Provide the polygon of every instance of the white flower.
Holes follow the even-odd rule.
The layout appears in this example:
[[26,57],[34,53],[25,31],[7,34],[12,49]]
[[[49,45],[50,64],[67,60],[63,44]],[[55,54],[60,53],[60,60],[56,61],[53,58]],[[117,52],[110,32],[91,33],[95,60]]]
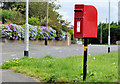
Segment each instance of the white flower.
[[95,60],[95,57],[92,58]]
[[14,57],[13,59],[15,59]]
[[18,58],[15,59],[18,60]]
[[89,54],[88,54],[89,56],[91,55]]
[[8,61],[7,61],[5,62],[10,62]]
[[116,62],[112,63],[115,64],[115,63]]

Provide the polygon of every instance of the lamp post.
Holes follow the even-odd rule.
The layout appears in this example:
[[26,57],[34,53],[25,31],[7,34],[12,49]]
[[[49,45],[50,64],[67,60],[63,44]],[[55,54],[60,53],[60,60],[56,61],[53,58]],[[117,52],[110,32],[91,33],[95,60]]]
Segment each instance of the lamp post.
[[46,21],[46,27],[48,27],[48,12],[49,2],[47,2],[47,10]]
[[[48,29],[48,12],[49,2],[47,2],[47,9],[46,20],[46,26]],[[45,45],[47,45],[47,38],[45,38]]]
[[108,53],[110,53],[110,0],[109,1],[109,23],[108,36]]
[[100,36],[100,44],[102,44],[102,21],[101,23],[101,28],[100,33],[101,31]]
[[26,0],[26,19],[25,30],[24,43],[24,56],[27,56],[28,58],[29,54],[29,30],[28,17],[28,11],[29,5],[28,7],[29,3],[29,0]]

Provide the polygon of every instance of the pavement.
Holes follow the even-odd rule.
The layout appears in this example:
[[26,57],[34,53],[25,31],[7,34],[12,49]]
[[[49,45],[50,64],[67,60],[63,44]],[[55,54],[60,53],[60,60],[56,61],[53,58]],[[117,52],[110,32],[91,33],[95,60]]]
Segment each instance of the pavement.
[[[83,55],[84,51],[82,50],[84,50],[84,46],[83,45],[73,44],[70,46],[47,46],[43,45],[33,44],[31,45],[30,43],[29,47],[30,51],[29,52],[29,57],[38,58],[43,57],[47,55],[57,58],[65,57],[74,56],[78,56]],[[0,45],[2,48],[2,50],[0,50],[0,54],[2,58],[1,59],[3,60],[0,60],[0,64],[4,63],[4,61],[9,59],[18,58],[18,59],[23,57],[24,55],[24,44],[12,43],[0,43]],[[25,75],[17,73],[14,73],[8,70],[1,70],[2,72],[2,81],[5,82],[34,82],[36,81],[32,78],[26,77]],[[88,45],[88,56],[98,54],[102,54],[107,53],[108,49],[107,50],[108,46],[109,45]],[[118,50],[118,46],[116,45],[111,45],[110,48],[111,48],[111,52],[119,51]]]
[[31,77],[27,77],[27,76],[20,73],[15,73],[9,70],[2,70],[2,82],[37,82]]

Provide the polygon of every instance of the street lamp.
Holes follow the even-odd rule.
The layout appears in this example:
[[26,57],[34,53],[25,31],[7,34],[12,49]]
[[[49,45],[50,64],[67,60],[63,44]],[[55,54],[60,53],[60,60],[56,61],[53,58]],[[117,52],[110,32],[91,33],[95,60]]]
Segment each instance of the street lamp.
[[28,58],[29,54],[29,30],[28,17],[28,11],[29,5],[28,7],[29,3],[29,0],[26,0],[26,18],[25,31],[24,44],[24,56],[27,56]]
[[110,53],[110,0],[109,1],[109,24],[108,37],[108,53]]
[[[49,1],[47,1],[47,9],[46,20],[46,26],[48,29],[48,11],[49,5]],[[47,45],[47,38],[45,38],[45,45]]]
[[46,21],[46,27],[48,27],[48,14],[49,2],[47,2],[47,10]]
[[100,34],[100,44],[102,44],[102,23],[101,21],[101,25]]

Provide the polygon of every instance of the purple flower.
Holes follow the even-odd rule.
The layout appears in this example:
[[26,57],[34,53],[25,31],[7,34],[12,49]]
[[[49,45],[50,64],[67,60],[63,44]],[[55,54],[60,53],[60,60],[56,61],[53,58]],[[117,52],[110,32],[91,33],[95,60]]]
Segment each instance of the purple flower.
[[4,30],[2,30],[2,33],[4,33]]
[[46,37],[43,37],[44,40]]
[[13,30],[16,31],[15,27]]
[[15,39],[15,37],[12,38]]
[[18,36],[15,38],[18,39]]
[[9,35],[9,33],[6,34]]
[[18,34],[20,33],[18,32],[17,32]]
[[47,37],[50,35],[46,34]]

